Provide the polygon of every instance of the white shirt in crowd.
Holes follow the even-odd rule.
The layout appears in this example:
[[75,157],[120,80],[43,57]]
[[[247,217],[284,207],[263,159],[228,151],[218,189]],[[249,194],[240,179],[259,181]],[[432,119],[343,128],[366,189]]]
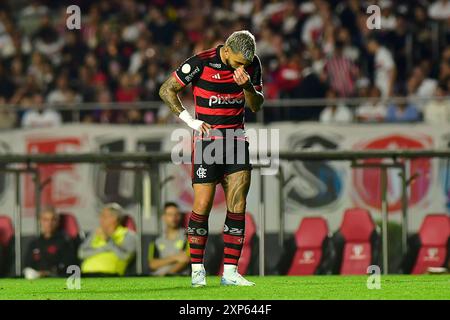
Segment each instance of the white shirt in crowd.
[[439,124],[446,124],[450,122],[450,101],[443,100],[432,100],[425,106],[424,111],[424,121],[428,123]]
[[428,14],[432,19],[439,20],[445,20],[449,18],[450,18],[450,1],[437,0],[430,6],[428,10]]
[[383,97],[388,96],[389,92],[389,86],[391,73],[395,68],[395,63],[391,53],[388,49],[384,47],[380,47],[377,51],[375,55],[375,84],[380,91]]
[[356,110],[356,115],[361,121],[366,122],[373,122],[382,121],[385,119],[387,110],[386,106],[380,102],[375,104],[367,102],[359,106]]
[[[438,81],[434,79],[428,78],[423,80],[417,89],[414,95],[413,96],[421,98],[429,98],[433,96],[435,92],[438,85]],[[425,101],[423,100],[419,100],[416,104],[416,105],[419,110],[419,111],[423,111],[425,105]]]
[[353,115],[350,109],[346,106],[342,104],[339,104],[334,110],[330,106],[325,108],[320,114],[320,122],[325,123],[348,123],[352,121],[353,119]]
[[61,117],[59,113],[51,109],[46,109],[41,112],[34,110],[30,110],[24,113],[21,123],[23,128],[44,128],[53,127],[61,125],[62,121]]

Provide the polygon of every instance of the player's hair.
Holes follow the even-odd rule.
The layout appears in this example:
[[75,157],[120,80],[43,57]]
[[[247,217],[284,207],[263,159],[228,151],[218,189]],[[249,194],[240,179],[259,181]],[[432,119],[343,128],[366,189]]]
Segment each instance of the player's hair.
[[124,211],[122,206],[119,204],[115,202],[113,202],[105,204],[104,209],[107,209],[117,216],[117,219],[120,223],[122,220],[124,215]]
[[237,31],[232,33],[226,40],[225,45],[231,49],[235,53],[241,53],[245,59],[249,61],[253,61],[255,53],[256,44],[254,35],[247,30]]

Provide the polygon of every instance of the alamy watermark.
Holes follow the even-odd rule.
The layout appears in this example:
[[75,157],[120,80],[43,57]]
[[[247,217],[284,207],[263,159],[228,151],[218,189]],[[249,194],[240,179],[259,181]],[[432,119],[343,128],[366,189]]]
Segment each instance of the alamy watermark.
[[377,265],[369,265],[367,269],[367,273],[370,274],[367,280],[366,284],[368,289],[370,290],[377,289],[381,289],[381,270],[379,266]]
[[366,13],[370,15],[366,21],[366,25],[369,30],[372,30],[377,29],[377,30],[381,29],[381,8],[377,5],[371,5],[367,7]]
[[174,164],[194,164],[198,165],[221,164],[243,164],[250,163],[254,165],[256,164],[261,166],[261,174],[266,175],[273,175],[277,174],[279,167],[279,129],[251,129],[245,130],[239,129],[211,130],[208,136],[195,134],[192,138],[191,130],[184,128],[178,128],[173,131],[170,138],[175,144],[171,150],[171,159]]
[[66,12],[68,16],[66,19],[66,27],[70,30],[80,30],[81,28],[81,10],[79,6],[75,5],[70,5],[72,6],[67,7]]
[[72,290],[80,290],[81,288],[81,270],[79,266],[75,265],[71,265],[67,267],[66,273],[71,275],[67,278],[66,283],[67,289]]

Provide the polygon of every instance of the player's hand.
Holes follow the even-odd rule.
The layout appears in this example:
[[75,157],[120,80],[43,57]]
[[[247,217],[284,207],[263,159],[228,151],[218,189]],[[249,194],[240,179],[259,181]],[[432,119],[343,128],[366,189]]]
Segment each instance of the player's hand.
[[250,77],[248,73],[245,70],[243,66],[242,66],[234,70],[233,78],[234,80],[239,86],[244,87],[248,86],[250,83]]
[[205,122],[197,119],[195,119],[191,116],[187,110],[185,110],[179,114],[179,118],[185,122],[189,127],[195,130],[205,134],[208,134],[211,129],[211,126]]
[[191,125],[188,124],[190,127],[197,131],[198,131],[207,135],[211,129],[211,126],[207,123],[203,121],[195,119],[195,120],[192,121]]

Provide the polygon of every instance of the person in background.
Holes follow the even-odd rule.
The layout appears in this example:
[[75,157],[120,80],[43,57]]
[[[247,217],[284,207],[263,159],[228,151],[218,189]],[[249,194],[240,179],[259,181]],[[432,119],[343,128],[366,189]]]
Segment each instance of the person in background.
[[444,98],[446,95],[446,88],[445,84],[439,84],[436,90],[435,94],[436,98],[431,100],[425,105],[424,110],[424,121],[428,123],[439,124],[448,124],[450,121],[450,101]]
[[367,45],[367,49],[369,53],[374,55],[375,79],[375,84],[380,90],[383,97],[388,97],[392,95],[396,78],[396,67],[394,59],[390,51],[385,47],[381,45],[378,39],[374,34],[368,38]]
[[383,122],[386,116],[386,112],[387,112],[385,104],[381,101],[381,91],[375,86],[368,88],[361,88],[359,95],[361,97],[366,97],[368,92],[369,99],[356,108],[356,117],[359,122]]
[[32,240],[26,253],[24,274],[27,279],[32,279],[46,277],[65,276],[67,267],[73,265],[77,264],[75,248],[75,244],[70,239],[63,231],[58,230],[59,226],[59,217],[54,208],[49,207],[41,212],[39,219],[41,234],[36,239]]
[[164,225],[164,229],[163,234],[158,237],[155,241],[150,244],[148,257],[149,261],[149,267],[153,275],[157,275],[161,276],[168,275],[187,275],[189,271],[188,268],[190,260],[189,255],[189,248],[184,228],[180,225],[181,219],[181,214],[179,210],[178,205],[172,202],[167,202],[164,207],[164,212],[162,218]]
[[81,261],[82,259],[81,270],[83,274],[94,275],[123,276],[131,260],[135,256],[137,239],[136,234],[120,224],[123,218],[123,209],[118,203],[110,203],[105,205],[100,214],[100,227],[95,230],[81,245],[78,251],[78,256]]
[[22,128],[44,128],[60,126],[62,123],[62,119],[60,114],[56,111],[48,108],[44,108],[43,104],[44,100],[42,94],[36,92],[32,97],[32,103],[33,105],[31,109],[25,112],[22,118],[21,123]]
[[386,122],[414,122],[420,120],[420,114],[415,105],[410,102],[403,101],[397,104],[391,103],[388,107],[386,117]]
[[333,100],[337,98],[337,94],[334,90],[330,89],[327,93],[326,98],[330,100],[327,106],[320,114],[320,122],[325,123],[347,123],[352,122],[353,115],[350,109],[345,105],[341,103],[337,103]]
[[9,129],[11,129],[15,127],[17,120],[17,115],[15,111],[7,108],[8,107],[4,106],[6,103],[6,99],[2,96],[0,96],[0,130]]

